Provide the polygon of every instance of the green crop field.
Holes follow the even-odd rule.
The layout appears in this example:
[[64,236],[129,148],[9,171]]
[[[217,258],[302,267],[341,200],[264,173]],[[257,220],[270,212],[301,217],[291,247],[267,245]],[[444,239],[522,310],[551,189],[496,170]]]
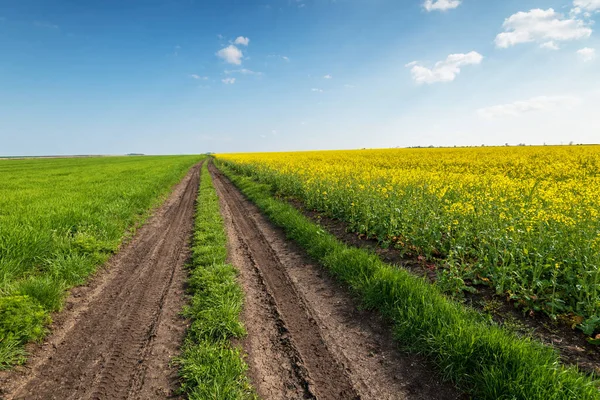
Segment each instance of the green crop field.
[[22,343],[42,338],[44,327],[49,321],[49,313],[60,309],[67,289],[85,282],[87,277],[116,250],[127,233],[155,206],[201,157],[197,156],[170,156],[166,157],[119,157],[7,160],[0,160],[0,369],[23,360]]

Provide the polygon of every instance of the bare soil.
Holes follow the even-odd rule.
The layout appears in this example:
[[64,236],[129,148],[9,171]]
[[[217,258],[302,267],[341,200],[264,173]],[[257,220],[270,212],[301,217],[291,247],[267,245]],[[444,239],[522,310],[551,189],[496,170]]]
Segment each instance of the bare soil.
[[51,334],[42,345],[31,345],[32,356],[26,365],[0,375],[1,396],[5,399],[156,399],[173,398],[178,385],[176,368],[170,365],[172,357],[177,355],[188,323],[180,315],[185,299],[185,284],[187,277],[184,265],[189,255],[189,243],[193,227],[194,206],[199,182],[199,165],[196,165],[175,188],[172,194],[130,241],[87,286],[73,289],[63,312],[56,315]]
[[[554,321],[544,314],[540,313],[524,313],[514,302],[509,300],[504,296],[497,295],[491,287],[482,285],[470,285],[476,289],[476,293],[465,293],[465,302],[474,308],[490,314],[495,321],[521,335],[532,337],[541,342],[556,349],[564,363],[570,365],[575,365],[585,372],[600,376],[600,346],[589,343],[583,333],[560,321]],[[368,238],[350,231],[347,224],[342,221],[331,218],[319,212],[307,209],[301,202],[294,200],[288,202],[295,207],[307,217],[348,245],[369,250],[378,255],[381,260],[405,269],[432,282],[436,281],[436,269],[440,268],[443,260],[429,262],[414,255],[408,255],[392,247],[382,248],[377,240]]]
[[249,372],[251,381],[263,399],[432,399],[447,400],[468,398],[451,386],[442,382],[427,362],[419,356],[403,354],[397,348],[388,325],[376,313],[360,310],[359,301],[295,245],[286,239],[285,234],[268,222],[255,206],[242,195],[212,164],[210,168],[221,203],[221,207],[228,235],[230,260],[240,271],[240,280],[245,292],[244,321],[249,334],[241,344],[248,355]]

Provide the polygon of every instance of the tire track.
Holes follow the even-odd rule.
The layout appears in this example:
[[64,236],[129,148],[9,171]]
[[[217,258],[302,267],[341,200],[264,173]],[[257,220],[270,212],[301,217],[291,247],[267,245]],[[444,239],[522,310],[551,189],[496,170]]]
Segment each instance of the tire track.
[[194,208],[199,182],[199,165],[196,165],[175,189],[169,199],[139,231],[130,243],[111,260],[108,271],[100,277],[96,287],[83,288],[77,295],[84,300],[74,302],[54,332],[43,347],[30,361],[23,372],[16,371],[1,383],[9,389],[4,394],[5,399],[141,399],[164,398],[172,395],[177,384],[176,371],[169,366],[170,359],[176,354],[185,332],[186,322],[179,314],[184,302],[184,286],[186,278],[184,264],[188,256],[188,246],[192,231]]
[[282,232],[272,226],[253,204],[244,197],[219,170],[209,165],[219,197],[229,238],[229,249],[231,261],[239,270],[246,297],[244,317],[248,335],[243,345],[247,353],[251,379],[261,397],[265,399],[386,399],[453,400],[466,398],[451,385],[444,384],[421,357],[399,353],[392,337],[390,328],[377,314],[359,310],[358,303],[349,292],[309,259],[304,252],[288,240]]
[[248,217],[247,208],[239,194],[229,185],[225,185],[222,176],[216,173],[213,166],[212,171],[216,188],[219,195],[226,203],[231,213],[238,234],[245,249],[244,253],[262,281],[270,297],[271,313],[275,316],[278,329],[281,333],[281,339],[289,345],[284,345],[291,360],[290,364],[294,367],[295,377],[298,381],[295,386],[300,386],[305,389],[304,398],[333,399],[355,399],[359,398],[345,370],[332,355],[321,335],[317,322],[291,282],[282,263],[265,238],[260,228],[253,219]]

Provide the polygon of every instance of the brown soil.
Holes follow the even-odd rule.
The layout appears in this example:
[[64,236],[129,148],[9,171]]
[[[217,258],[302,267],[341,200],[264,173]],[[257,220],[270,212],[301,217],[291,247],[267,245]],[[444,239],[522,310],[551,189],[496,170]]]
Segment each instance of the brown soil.
[[263,399],[460,399],[467,398],[432,373],[432,368],[421,357],[399,353],[393,340],[390,327],[375,313],[360,310],[358,301],[294,244],[287,241],[283,232],[273,227],[252,203],[247,200],[216,168],[210,166],[219,197],[229,239],[230,260],[240,271],[240,280],[245,292],[244,321],[249,334],[242,344],[247,354],[251,381]]
[[193,215],[199,180],[199,165],[196,165],[176,187],[169,198],[137,233],[133,239],[117,254],[89,285],[73,289],[64,312],[57,315],[51,334],[42,345],[31,347],[33,355],[25,366],[0,375],[1,395],[6,399],[148,399],[173,397],[178,384],[176,370],[170,363],[173,356],[177,354],[185,333],[187,323],[179,314],[185,302],[185,282],[187,277],[184,266],[189,254],[188,246],[193,226]]
[[[532,314],[523,312],[504,296],[498,296],[490,286],[476,285],[477,293],[465,293],[465,302],[474,308],[490,314],[495,321],[520,335],[532,337],[557,350],[563,362],[570,365],[575,365],[585,372],[600,375],[600,346],[593,345],[588,343],[584,334],[559,321],[554,321],[545,315],[540,313]],[[366,249],[377,254],[382,261],[404,268],[417,275],[427,278],[433,283],[436,279],[436,270],[442,264],[443,260],[432,263],[413,255],[407,255],[392,247],[388,248],[380,247],[378,241],[373,239],[368,239],[349,230],[347,224],[342,221],[330,218],[321,213],[306,209],[300,201],[290,200],[291,204],[309,218],[320,225],[323,229],[332,234],[347,245]]]

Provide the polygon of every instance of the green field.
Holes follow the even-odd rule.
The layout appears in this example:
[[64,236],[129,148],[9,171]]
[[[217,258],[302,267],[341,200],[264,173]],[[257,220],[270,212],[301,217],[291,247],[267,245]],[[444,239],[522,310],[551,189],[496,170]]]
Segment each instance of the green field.
[[200,160],[201,156],[169,156],[165,157],[113,157],[11,160],[0,160],[0,369],[23,360],[22,343],[39,339],[44,335],[44,327],[49,321],[49,313],[60,309],[67,289],[81,283],[116,251],[123,239],[169,192],[173,185],[180,181],[192,165]]

